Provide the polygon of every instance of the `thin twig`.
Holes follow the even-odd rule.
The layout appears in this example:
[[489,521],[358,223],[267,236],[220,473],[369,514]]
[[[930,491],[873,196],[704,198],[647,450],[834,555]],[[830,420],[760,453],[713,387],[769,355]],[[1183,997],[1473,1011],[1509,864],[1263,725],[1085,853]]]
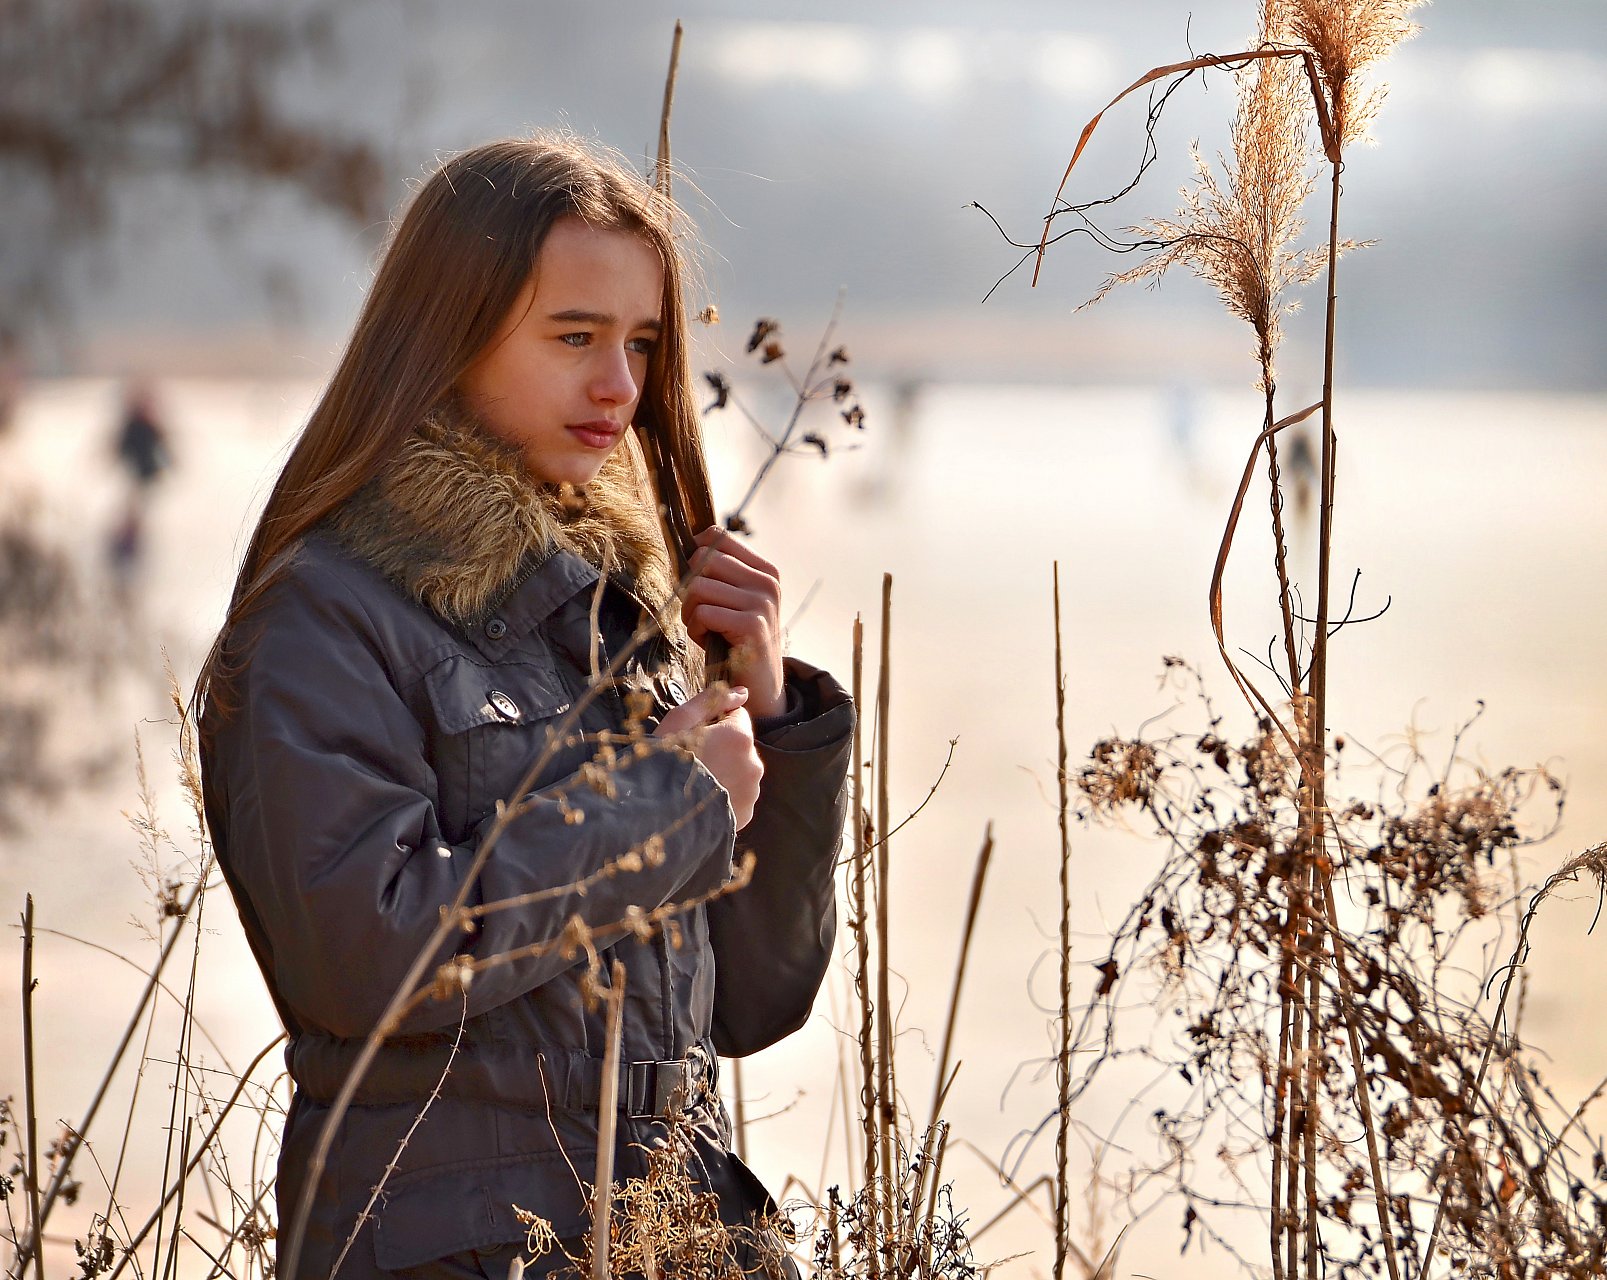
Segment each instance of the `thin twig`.
[[166,1188],[163,1199],[139,1231],[130,1239],[118,1261],[107,1276],[107,1280],[114,1280],[134,1257],[135,1252],[150,1232],[155,1228],[167,1206],[177,1194],[178,1186],[192,1174],[211,1148],[219,1133],[224,1122],[247,1087],[256,1068],[270,1052],[284,1040],[285,1036],[281,1033],[263,1047],[253,1059],[239,1079],[228,1100],[220,1110],[209,1132],[195,1151],[180,1178]]
[[1059,1003],[1059,1045],[1056,1057],[1057,1119],[1055,1154],[1055,1231],[1054,1280],[1064,1280],[1069,1231],[1068,1214],[1068,1146],[1070,1119],[1071,998],[1070,877],[1070,808],[1068,786],[1069,759],[1065,717],[1066,699],[1059,568],[1058,561],[1053,564],[1053,613],[1055,648],[1055,697],[1057,744],[1057,801],[1059,840],[1060,942]]
[[948,1067],[964,978],[984,885],[993,850],[992,825],[991,820],[986,826],[983,840],[976,862],[961,939],[935,1077],[933,1100],[928,1125],[936,1124],[939,1120],[943,1098],[948,1088]]
[[36,1280],[43,1280],[43,1238],[38,1173],[38,1138],[33,1011],[33,931],[34,905],[32,894],[27,894],[23,917],[23,950],[22,983],[25,1111],[27,1134],[27,1178],[33,1227],[27,1249],[19,1260],[19,1273],[31,1252]]
[[202,883],[198,880],[180,907],[173,930],[161,951],[127,1025],[80,1124],[71,1132],[43,1200],[39,1225],[41,1230],[66,1180],[72,1163],[96,1116],[150,1001],[161,986],[160,976],[174,950],[192,909],[202,891]]

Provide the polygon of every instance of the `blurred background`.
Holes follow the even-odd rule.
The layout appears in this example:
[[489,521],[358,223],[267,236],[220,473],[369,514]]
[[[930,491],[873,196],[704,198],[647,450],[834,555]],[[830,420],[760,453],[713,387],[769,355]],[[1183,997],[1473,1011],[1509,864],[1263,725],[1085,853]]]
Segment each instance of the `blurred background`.
[[[1248,330],[1183,275],[1076,312],[1109,271],[1129,266],[1076,238],[1054,249],[1034,290],[1009,240],[1033,241],[1083,123],[1140,72],[1190,53],[1239,49],[1253,34],[1256,4],[843,3],[532,4],[526,0],[11,0],[0,15],[0,903],[15,914],[30,891],[49,935],[38,946],[42,1116],[77,1122],[127,1015],[140,975],[96,945],[145,965],[160,891],[197,849],[174,768],[164,655],[186,690],[219,620],[248,522],[352,323],[392,210],[440,154],[532,126],[568,125],[648,163],[674,17],[687,24],[672,131],[680,197],[699,225],[703,293],[724,319],[705,333],[699,367],[726,369],[760,422],[780,423],[791,393],[741,353],[755,317],[776,317],[799,371],[835,309],[868,420],[856,434],[824,406],[816,419],[833,455],[777,467],[750,514],[758,545],[785,570],[794,650],[846,673],[851,617],[875,614],[882,571],[895,573],[894,779],[905,811],[920,803],[959,738],[939,793],[894,846],[895,944],[910,1078],[918,1080],[940,1030],[971,862],[989,819],[999,847],[956,1053],[966,1062],[948,1113],[977,1154],[950,1165],[978,1227],[1004,1202],[987,1164],[1044,1115],[1052,1087],[1030,1065],[1048,1050],[1046,952],[1056,920],[1050,562],[1060,561],[1069,647],[1072,751],[1173,708],[1181,695],[1158,681],[1163,653],[1195,660],[1234,716],[1205,620],[1205,591],[1228,503],[1260,416]],[[1485,709],[1460,750],[1487,768],[1546,763],[1571,784],[1563,830],[1531,856],[1535,873],[1607,836],[1600,641],[1607,615],[1607,521],[1599,495],[1607,448],[1607,254],[1596,228],[1607,191],[1607,18],[1598,0],[1450,0],[1416,14],[1424,30],[1393,59],[1377,140],[1347,165],[1343,232],[1375,243],[1340,269],[1338,571],[1360,570],[1357,613],[1388,612],[1344,634],[1334,654],[1335,724],[1382,753],[1425,740],[1447,754],[1455,727]],[[801,1037],[749,1066],[752,1159],[773,1186],[795,1174],[811,1191],[845,1176],[832,1083],[847,1003],[835,986]],[[1607,1069],[1594,976],[1603,960],[1584,893],[1545,917],[1527,1013],[1567,1096],[1583,1097]],[[247,1061],[276,1028],[223,896],[210,907],[199,997],[220,1061]],[[1225,144],[1233,86],[1220,74],[1181,89],[1157,130],[1158,160],[1105,226],[1171,213],[1193,141],[1209,156]],[[1086,832],[1077,841],[1077,923],[1090,967],[1150,865],[1136,836]],[[1087,1219],[1089,1248],[1133,1220],[1117,1274],[1175,1274],[1182,1211],[1105,1189]],[[1268,549],[1245,532],[1229,580],[1229,625],[1244,648],[1263,652],[1275,617]],[[1143,155],[1142,102],[1112,110],[1079,170],[1079,199],[1123,187]],[[731,412],[708,419],[711,461],[722,503],[735,503],[764,453],[750,427]],[[1321,294],[1291,321],[1279,380],[1290,410],[1317,397]],[[1042,1234],[1024,1209],[977,1246],[1037,1275],[1048,1269]],[[139,810],[136,731],[168,843],[148,858],[123,813]],[[20,1093],[16,983],[0,999],[0,1094]],[[1107,1133],[1120,1099],[1091,1100],[1086,1131]],[[1315,528],[1297,499],[1292,548],[1309,559]],[[1232,1273],[1221,1248],[1189,1260],[1200,1276]]]

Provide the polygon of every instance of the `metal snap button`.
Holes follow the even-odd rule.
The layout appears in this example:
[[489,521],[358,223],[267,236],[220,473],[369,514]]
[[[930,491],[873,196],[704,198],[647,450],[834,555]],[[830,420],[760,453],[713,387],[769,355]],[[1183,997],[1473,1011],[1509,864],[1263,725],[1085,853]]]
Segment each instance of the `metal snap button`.
[[493,689],[487,695],[488,703],[495,712],[506,721],[513,722],[518,720],[520,716],[519,708],[512,698],[500,691]]
[[485,624],[485,633],[489,639],[498,640],[504,637],[507,632],[507,624],[500,618],[493,618]]

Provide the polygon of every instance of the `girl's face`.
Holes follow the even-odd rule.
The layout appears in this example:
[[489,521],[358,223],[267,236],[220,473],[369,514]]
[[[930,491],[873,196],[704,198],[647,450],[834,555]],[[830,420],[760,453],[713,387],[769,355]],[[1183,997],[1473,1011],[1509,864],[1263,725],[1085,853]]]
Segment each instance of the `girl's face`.
[[663,272],[657,253],[646,241],[626,232],[594,228],[570,216],[555,223],[547,235],[532,272],[495,336],[459,379],[457,389],[494,434],[521,448],[529,474],[539,483],[583,485],[593,479],[630,424],[646,377],[649,355],[662,330]]

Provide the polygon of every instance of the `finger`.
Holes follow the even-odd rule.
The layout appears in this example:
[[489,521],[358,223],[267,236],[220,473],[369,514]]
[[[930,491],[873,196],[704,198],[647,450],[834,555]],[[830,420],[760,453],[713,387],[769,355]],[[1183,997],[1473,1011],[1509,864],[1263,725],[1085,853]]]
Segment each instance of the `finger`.
[[661,721],[658,732],[665,735],[683,732],[712,724],[741,709],[748,698],[746,687],[720,684],[704,690],[680,705],[667,712]]
[[775,574],[753,566],[734,557],[715,551],[699,551],[692,562],[695,572],[691,585],[705,581],[725,583],[763,595],[769,599],[779,601],[780,593],[780,580]]
[[710,604],[734,610],[761,613],[770,616],[774,615],[776,600],[761,591],[752,590],[727,581],[711,578],[698,578],[689,589],[683,603],[683,611],[703,605]]
[[721,636],[735,648],[746,645],[761,651],[776,647],[775,629],[766,618],[752,611],[727,607],[710,603],[702,603],[682,612],[689,637],[706,648],[706,641],[710,633]]
[[761,556],[748,545],[718,526],[710,526],[697,535],[694,540],[700,548],[711,548],[735,558],[756,569],[773,577],[779,577],[779,569]]

